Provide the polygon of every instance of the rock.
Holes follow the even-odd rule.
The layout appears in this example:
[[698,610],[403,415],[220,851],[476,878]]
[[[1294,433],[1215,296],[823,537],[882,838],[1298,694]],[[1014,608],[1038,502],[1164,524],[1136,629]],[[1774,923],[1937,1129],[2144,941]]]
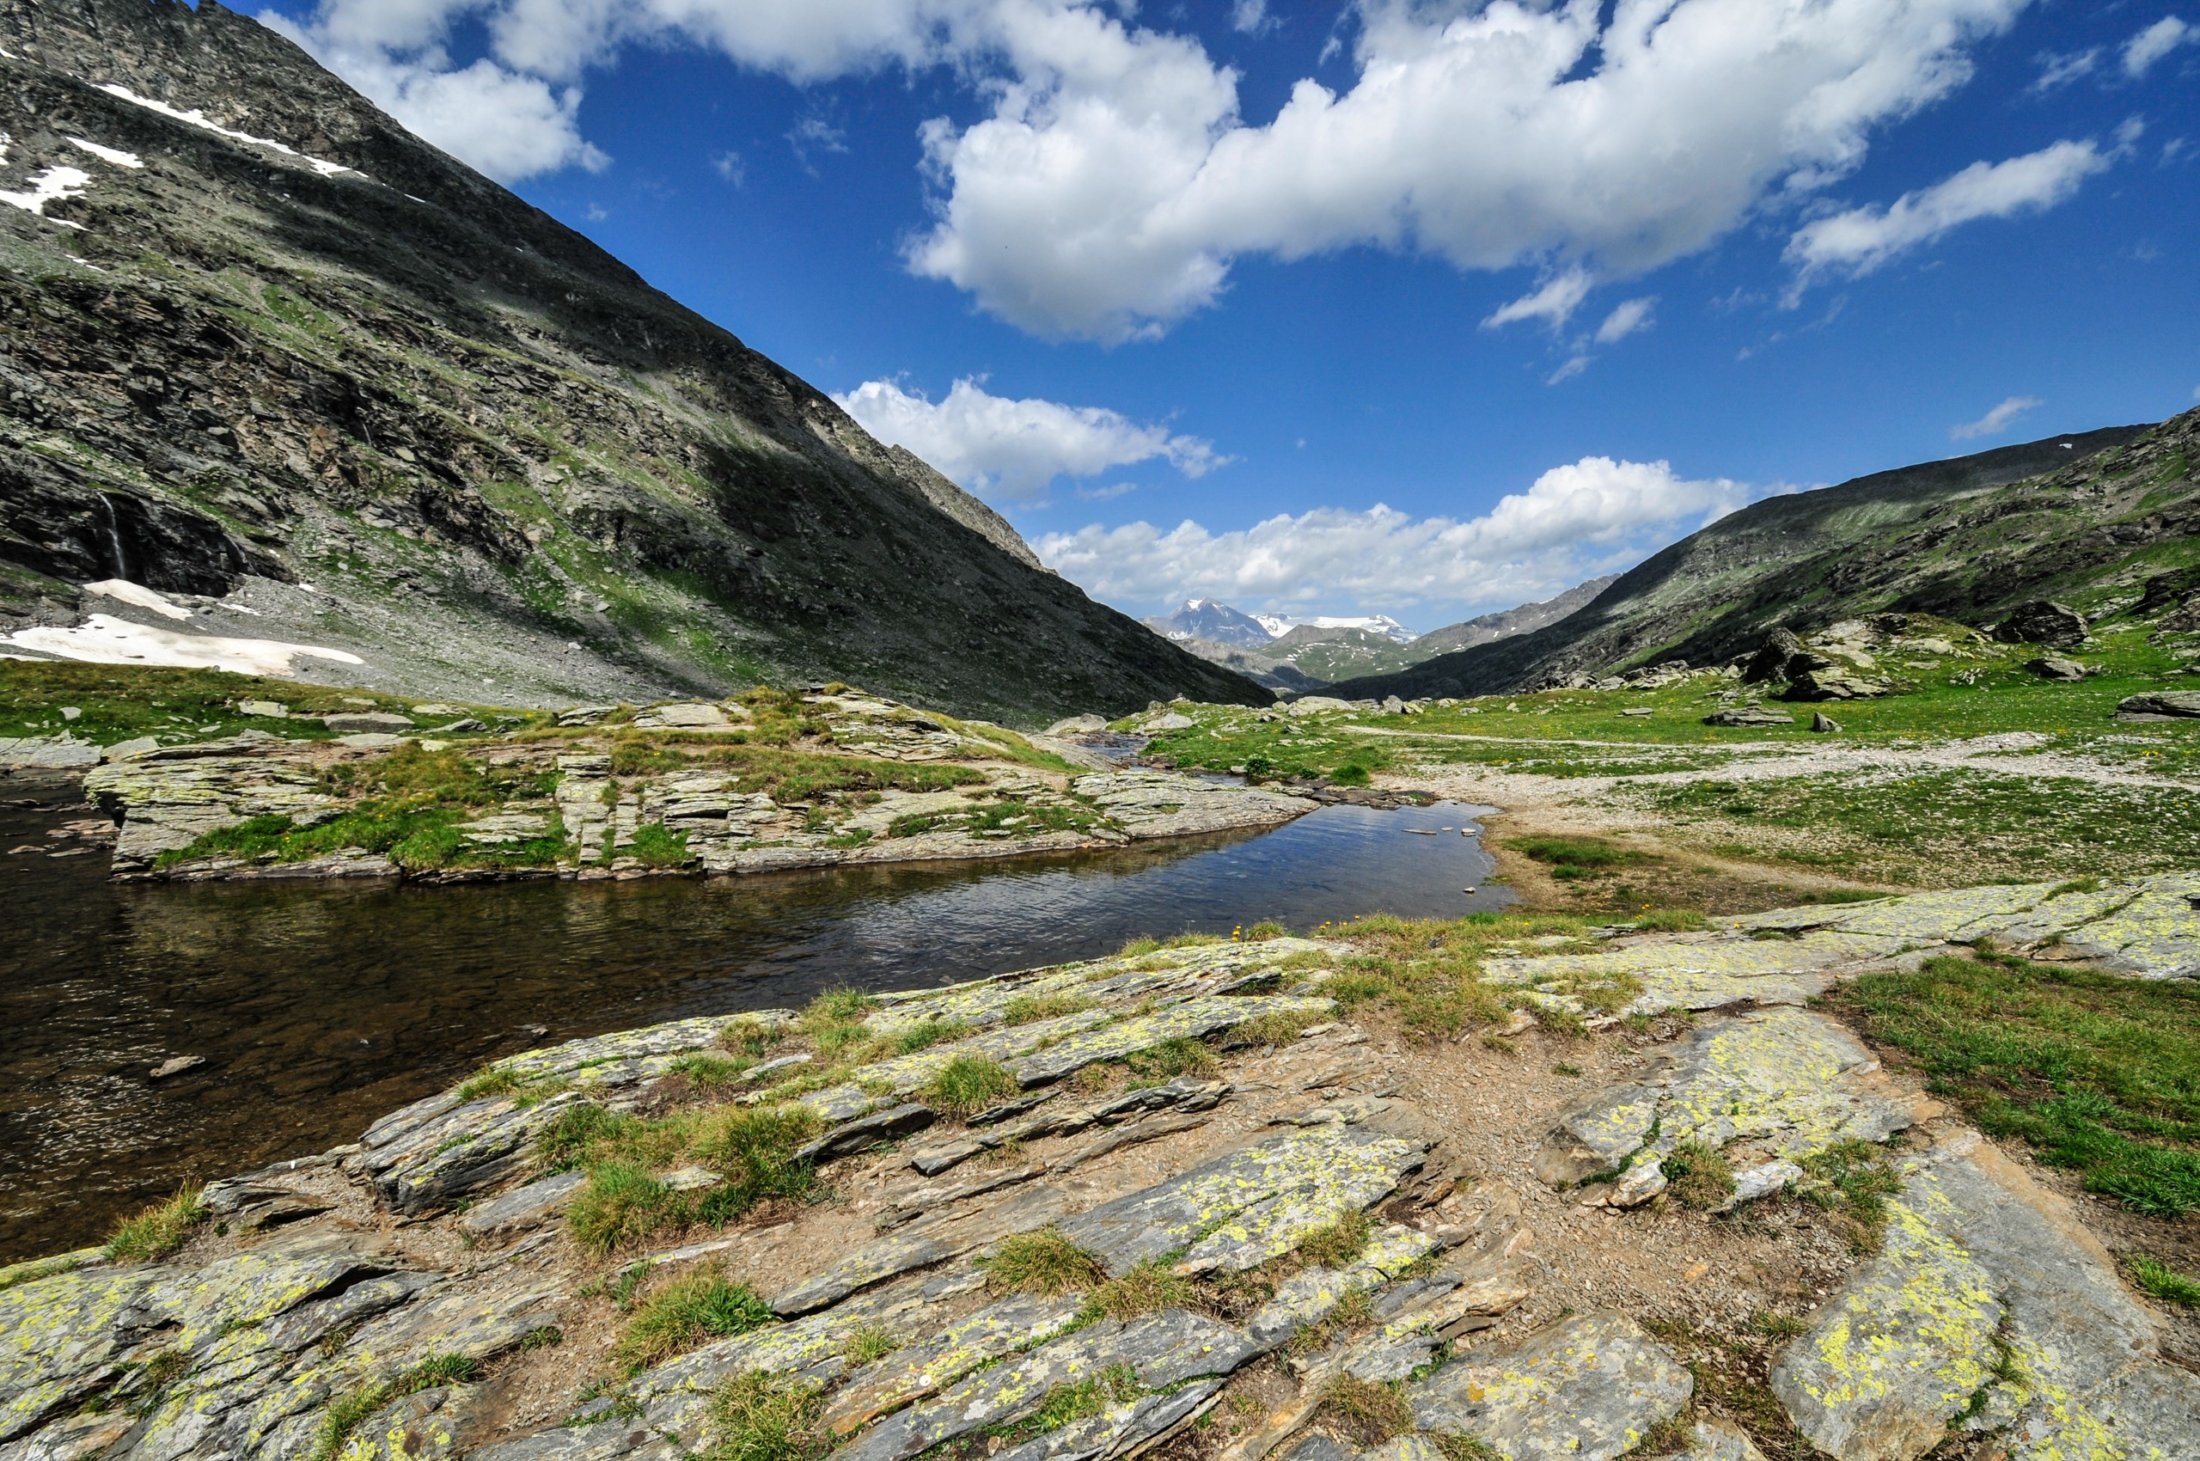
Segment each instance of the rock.
[[1405,702],[1397,696],[1393,695],[1385,698],[1381,703],[1381,714],[1396,716],[1405,714],[1407,708]]
[[398,734],[378,731],[352,733],[334,737],[336,744],[355,750],[390,750],[402,744],[409,738]]
[[872,1420],[939,1391],[992,1361],[1050,1340],[1075,1323],[1084,1302],[1080,1295],[1047,1297],[1017,1294],[985,1307],[906,1348],[898,1350],[856,1373],[835,1393],[820,1420],[835,1435],[846,1436]]
[[1097,1256],[1110,1273],[1119,1275],[1139,1263],[1181,1250],[1178,1272],[1243,1271],[1291,1249],[1300,1239],[1334,1222],[1340,1213],[1367,1207],[1396,1189],[1405,1174],[1420,1167],[1427,1143],[1387,1136],[1361,1128],[1326,1123],[1227,1154],[1157,1186],[1081,1213],[1060,1225],[1070,1240]]
[[1610,1206],[1623,1209],[1638,1207],[1648,1203],[1664,1192],[1669,1184],[1660,1161],[1654,1159],[1647,1161],[1638,1161],[1628,1167],[1606,1191],[1604,1201]]
[[1043,734],[1050,738],[1063,739],[1086,735],[1105,734],[1110,723],[1100,715],[1087,714],[1061,719],[1049,726]]
[[1789,661],[1806,653],[1803,643],[1797,635],[1785,628],[1775,628],[1768,636],[1766,642],[1743,666],[1742,678],[1745,683],[1756,684],[1772,682],[1787,678]]
[[1895,692],[1893,687],[1885,682],[1832,670],[1811,669],[1791,678],[1787,698],[1804,701],[1847,700],[1881,697]]
[[2033,658],[2025,664],[2025,669],[2042,679],[2071,682],[2084,680],[2092,671],[2090,667],[2078,661],[2054,656]]
[[1514,1347],[1470,1351],[1436,1373],[1405,1388],[1406,1399],[1421,1430],[1463,1434],[1484,1442],[1502,1456],[1609,1461],[1634,1449],[1648,1431],[1681,1412],[1694,1391],[1689,1371],[1631,1320],[1616,1312],[1605,1311],[1570,1319],[1536,1332]]
[[1202,781],[1191,777],[1146,771],[1124,771],[1086,775],[1073,782],[1072,791],[1114,820],[1131,839],[1171,837],[1235,827],[1281,824],[1315,809],[1318,802],[1265,789]]
[[[1623,1183],[1646,1165],[1642,1157],[1663,1158],[1683,1141],[1795,1161],[1849,1140],[1882,1141],[1910,1123],[1907,1107],[1883,1095],[1872,1080],[1879,1065],[1847,1029],[1813,1012],[1778,1006],[1739,1018],[1703,1024],[1660,1052],[1660,1065],[1640,1080],[1598,1093],[1563,1118],[1536,1158],[1534,1170],[1543,1181],[1562,1187],[1617,1171]],[[1662,1175],[1642,1178],[1643,1201],[1662,1189]]]
[[1191,718],[1180,713],[1169,712],[1140,721],[1139,729],[1149,734],[1157,734],[1192,728],[1196,724]]
[[106,747],[98,759],[108,762],[114,762],[134,759],[148,755],[160,749],[160,744],[156,737],[147,736],[126,740]]
[[156,1080],[164,1079],[206,1065],[206,1057],[194,1055],[183,1055],[169,1058],[149,1070],[149,1078]]
[[1655,714],[1654,708],[1645,706],[1643,707],[1629,707],[1621,710],[1619,714],[1624,717],[1639,718],[1649,717]]
[[1285,712],[1294,718],[1301,718],[1327,713],[1350,712],[1355,709],[1353,703],[1333,697],[1311,695],[1300,697],[1290,702]]
[[341,734],[393,733],[413,730],[414,724],[409,717],[388,712],[365,711],[332,713],[321,718],[331,731]]
[[103,758],[102,749],[95,744],[78,740],[65,733],[56,737],[0,737],[0,765],[17,769],[70,770],[82,769],[99,764]]
[[1733,1193],[1713,1210],[1724,1212],[1784,1190],[1792,1184],[1801,1182],[1806,1175],[1803,1168],[1791,1161],[1779,1159],[1761,1163],[1735,1173]]
[[650,707],[636,716],[636,726],[696,730],[719,730],[731,728],[732,723],[724,709],[717,705],[705,702],[662,704]]
[[932,1124],[938,1118],[931,1108],[915,1103],[905,1103],[845,1123],[797,1149],[795,1159],[819,1162],[875,1148]]
[[2162,1357],[2159,1320],[2129,1296],[2107,1255],[2058,1198],[1971,1132],[1903,1163],[1904,1187],[1892,1199],[1883,1250],[1859,1269],[1772,1367],[1770,1386],[1812,1445],[1839,1457],[1870,1461],[1908,1461],[1939,1446],[1958,1414],[1980,1414],[2006,1433],[2015,1457],[2168,1455],[2161,1443],[2200,1436],[2200,1378]]
[[1813,733],[1828,734],[1840,734],[1843,729],[1841,723],[1821,712],[1814,712],[1809,727]]
[[288,707],[277,702],[259,699],[245,699],[237,702],[237,709],[242,714],[261,718],[288,719],[290,714]]
[[489,1235],[512,1229],[535,1226],[548,1215],[561,1209],[587,1182],[586,1174],[577,1170],[551,1174],[526,1184],[491,1201],[468,1210],[460,1222],[463,1230],[478,1235]]
[[621,708],[616,705],[582,705],[571,707],[559,712],[556,723],[562,727],[579,727],[597,724]]
[[2200,691],[2163,691],[2133,695],[2119,702],[2114,717],[2122,721],[2155,721],[2200,718]]
[[1704,717],[1703,723],[1710,726],[1733,727],[1763,727],[1795,724],[1793,716],[1756,705],[1748,705],[1718,711]]
[[2088,636],[2089,624],[2083,615],[2066,605],[2040,599],[2023,604],[2012,610],[1993,630],[1995,640],[2007,643],[2025,643],[2067,648],[2082,644]]

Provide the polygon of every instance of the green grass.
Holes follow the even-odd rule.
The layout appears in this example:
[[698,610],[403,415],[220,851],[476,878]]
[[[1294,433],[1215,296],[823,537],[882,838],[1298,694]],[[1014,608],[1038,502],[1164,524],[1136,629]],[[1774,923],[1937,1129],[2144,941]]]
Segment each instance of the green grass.
[[2200,1308],[2200,1279],[2184,1273],[2153,1257],[2142,1253],[2128,1253],[2123,1256],[2126,1267],[2134,1282],[2142,1291],[2166,1303],[2183,1308]]
[[1364,1380],[1346,1373],[1332,1377],[1322,1391],[1317,1413],[1357,1446],[1372,1448],[1413,1430],[1415,1421],[1400,1384]]
[[[0,661],[0,737],[69,734],[105,745],[152,735],[187,741],[231,734],[250,728],[291,739],[322,740],[336,734],[318,721],[299,717],[371,710],[408,714],[412,701],[377,693],[208,670],[116,666],[58,662]],[[234,707],[241,700],[266,700],[285,705],[294,713],[290,720],[245,716]],[[545,712],[501,711],[521,720],[547,720]],[[63,719],[63,706],[81,712],[74,721]],[[348,703],[352,698],[372,701],[365,706]]]
[[823,1394],[821,1387],[792,1377],[753,1372],[731,1376],[713,1393],[711,1405],[711,1444],[699,1454],[698,1461],[817,1461],[832,1449],[832,1438],[819,1423]]
[[326,1410],[311,1455],[312,1461],[333,1461],[343,1454],[354,1431],[377,1411],[399,1399],[431,1389],[472,1382],[479,1377],[479,1364],[468,1356],[447,1353],[430,1356],[404,1372],[367,1383],[332,1400]]
[[[1518,951],[1534,943],[1539,953],[1588,950],[1591,919],[1573,915],[1525,915],[1485,913],[1454,920],[1410,920],[1382,914],[1319,929],[1316,935],[1345,942],[1353,952],[1333,961],[1334,972],[1319,988],[1347,1010],[1371,1005],[1392,1010],[1410,1032],[1432,1039],[1447,1039],[1506,1018],[1523,996],[1520,990],[1486,982],[1481,976],[1482,960],[1494,954]],[[1552,983],[1549,992],[1571,994],[1590,1010],[1611,1013],[1639,994],[1639,985],[1624,974],[1596,979],[1583,977]],[[1547,1024],[1559,1021],[1554,1011],[1538,1011]]]
[[691,859],[686,833],[669,831],[661,821],[642,824],[635,829],[630,843],[622,851],[646,867],[663,869],[686,865]]
[[1668,1180],[1668,1192],[1683,1205],[1699,1210],[1715,1209],[1733,1195],[1736,1185],[1732,1166],[1722,1152],[1706,1143],[1689,1141],[1679,1143],[1663,1158],[1662,1169]]
[[1619,847],[1604,839],[1578,836],[1568,837],[1541,836],[1506,839],[1504,846],[1534,861],[1549,867],[1554,878],[1564,881],[1613,876],[1622,868],[1651,861],[1649,854]]
[[942,1113],[954,1116],[974,1115],[1018,1093],[1022,1088],[1014,1075],[998,1062],[980,1055],[955,1055],[927,1083],[920,1094],[923,1101]]
[[1067,993],[1055,993],[1042,995],[1022,995],[1011,998],[1002,1008],[1002,1023],[1007,1026],[1021,1025],[1082,1012],[1097,1007],[1098,1001],[1089,997]]
[[[568,1223],[578,1243],[604,1253],[657,1233],[697,1225],[724,1226],[768,1198],[805,1198],[815,1190],[815,1167],[793,1154],[821,1128],[817,1116],[803,1107],[715,1108],[644,1120],[585,1105],[567,1109],[538,1140],[538,1152],[551,1167],[584,1169],[590,1178],[568,1209]],[[655,1169],[692,1162],[722,1176],[718,1185],[677,1192],[653,1175]]]
[[1902,1183],[1885,1148],[1860,1140],[1847,1140],[1801,1159],[1807,1179],[1798,1188],[1800,1195],[1841,1219],[1847,1228],[1850,1248],[1859,1256],[1879,1251],[1889,1219],[1886,1200],[1900,1191]]
[[1035,1435],[1057,1431],[1075,1422],[1099,1415],[1109,1406],[1136,1398],[1145,1392],[1128,1364],[1117,1364],[1083,1381],[1055,1386],[1018,1431]]
[[778,1321],[770,1307],[746,1286],[733,1283],[717,1272],[702,1272],[680,1278],[649,1294],[633,1312],[613,1351],[617,1361],[630,1376],[710,1339],[743,1333]]
[[991,1256],[978,1261],[987,1274],[989,1285],[998,1290],[1024,1292],[1047,1296],[1098,1288],[1107,1278],[1099,1259],[1073,1243],[1057,1229],[1051,1227],[1004,1239]]
[[2138,981],[2084,969],[1989,956],[1935,958],[1913,974],[1870,974],[1831,996],[1831,1004],[1857,1018],[1871,1039],[1902,1051],[1919,1065],[1934,1092],[1954,1100],[1990,1135],[2024,1141],[2043,1162],[2075,1171],[2085,1187],[2154,1216],[2181,1217],[2200,1211],[2200,989],[2179,981]]
[[1158,1260],[1149,1260],[1136,1265],[1118,1278],[1108,1280],[1093,1290],[1087,1303],[1087,1312],[1112,1319],[1130,1319],[1172,1308],[1194,1308],[1201,1302],[1199,1292],[1190,1281],[1174,1273],[1168,1265]]
[[1179,1078],[1212,1076],[1219,1064],[1213,1051],[1204,1042],[1188,1037],[1176,1037],[1125,1057],[1124,1063],[1139,1085],[1159,1085]]
[[1302,1238],[1296,1248],[1297,1254],[1310,1264],[1340,1270],[1356,1259],[1365,1248],[1372,1234],[1372,1224],[1365,1211],[1354,1209],[1339,1215],[1336,1221]]
[[149,1262],[165,1258],[183,1247],[210,1215],[201,1200],[201,1188],[191,1185],[118,1225],[105,1244],[107,1256],[115,1262]]

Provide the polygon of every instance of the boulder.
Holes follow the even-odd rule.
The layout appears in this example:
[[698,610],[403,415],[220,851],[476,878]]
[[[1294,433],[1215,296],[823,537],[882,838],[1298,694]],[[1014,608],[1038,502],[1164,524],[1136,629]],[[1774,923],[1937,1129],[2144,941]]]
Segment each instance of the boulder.
[[2088,635],[2089,623],[2083,615],[2066,605],[2050,601],[2038,600],[2019,605],[1993,630],[1994,638],[2004,643],[2026,643],[2069,648],[2083,643]]
[[2083,680],[2091,671],[2090,667],[2078,661],[2054,656],[2044,656],[2028,661],[2025,666],[2027,671],[2045,680],[2071,682]]
[[1291,702],[1288,707],[1288,714],[1299,717],[1331,712],[1347,712],[1355,709],[1351,703],[1334,697],[1318,696],[1303,696]]
[[261,699],[245,699],[237,702],[237,709],[241,714],[263,718],[287,719],[290,713],[287,707],[277,702]]
[[1775,628],[1764,644],[1743,666],[1742,677],[1745,683],[1763,683],[1786,678],[1788,661],[1806,652],[1800,637],[1785,628]]
[[2133,695],[2120,702],[2116,711],[2116,719],[2123,721],[2155,721],[2200,718],[2200,692],[2186,691],[2164,691]]
[[414,729],[414,724],[409,717],[387,712],[364,711],[332,713],[322,718],[330,730],[341,734],[395,733]]
[[1406,704],[1399,697],[1392,695],[1384,699],[1381,703],[1381,713],[1394,716],[1406,714]]
[[1839,734],[1843,728],[1839,722],[1821,712],[1814,712],[1810,725],[1810,730],[1815,733],[1826,734]]
[[1044,733],[1049,738],[1060,738],[1103,733],[1108,729],[1108,722],[1099,715],[1087,714],[1062,719],[1049,726]]
[[1759,727],[1795,724],[1793,716],[1758,705],[1747,705],[1718,711],[1703,718],[1703,724],[1721,727]]
[[1792,675],[1787,698],[1805,701],[1846,700],[1881,697],[1895,692],[1893,687],[1885,682],[1823,668],[1811,668]]

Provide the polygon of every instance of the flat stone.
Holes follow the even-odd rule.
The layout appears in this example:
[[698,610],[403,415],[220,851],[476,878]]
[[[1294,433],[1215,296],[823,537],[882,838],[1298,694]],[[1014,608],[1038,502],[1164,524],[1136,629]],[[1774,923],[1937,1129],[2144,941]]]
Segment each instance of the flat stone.
[[[2162,1443],[2200,1436],[2200,1379],[2161,1356],[2159,1321],[2128,1295],[2110,1258],[2059,1198],[1973,1133],[1965,1133],[1903,1164],[1904,1189],[1892,1199],[1884,1245],[1814,1317],[1813,1327],[1784,1351],[1771,1370],[1771,1386],[1807,1440],[1843,1461],[1909,1461],[1945,1441],[1950,1419],[1974,1407],[2008,1429],[2010,1456],[2040,1460],[2076,1456],[2169,1456]],[[1997,1373],[1998,1346],[2006,1346],[2014,1379]]]
[[1765,1461],[1763,1454],[1750,1438],[1731,1422],[1719,1419],[1697,1420],[1691,1429],[1688,1447],[1676,1461]]
[[1082,1295],[1047,1297],[1019,1294],[983,1308],[917,1343],[888,1355],[850,1376],[833,1394],[820,1419],[835,1435],[847,1436],[874,1419],[942,1389],[992,1361],[1051,1339],[1074,1323],[1084,1303]]
[[281,703],[262,699],[245,699],[237,702],[237,709],[242,714],[261,718],[286,719],[290,716],[289,708]]
[[1427,1378],[1407,1387],[1406,1397],[1421,1430],[1463,1434],[1481,1440],[1505,1457],[1609,1461],[1634,1449],[1652,1428],[1679,1413],[1691,1397],[1694,1385],[1686,1368],[1626,1316],[1606,1310],[1542,1328],[1511,1348],[1471,1351]]
[[1325,997],[1271,995],[1267,996],[1207,996],[1194,998],[1153,1011],[1063,1035],[1047,1047],[1011,1063],[1010,1068],[1021,1083],[1028,1086],[1055,1080],[1087,1065],[1107,1060],[1121,1059],[1176,1039],[1201,1039],[1268,1014],[1320,1016],[1335,1012],[1335,1002]]
[[1208,1406],[1225,1383],[1218,1379],[1196,1382],[1178,1389],[1105,1406],[1099,1414],[1066,1425],[1002,1454],[998,1461],[1075,1461],[1132,1454]]
[[836,1454],[839,1461],[899,1461],[973,1431],[1011,1423],[1037,1409],[1057,1386],[1079,1383],[1117,1366],[1127,1366],[1139,1384],[1152,1391],[1202,1377],[1228,1375],[1260,1352],[1245,1335],[1205,1315],[1173,1309],[1126,1322],[1104,1320],[963,1379],[930,1402],[886,1417]]
[[2081,662],[2061,657],[2045,656],[2026,662],[2025,670],[2043,679],[2068,682],[2083,681],[2091,672],[2090,668]]
[[1639,1081],[1598,1093],[1563,1119],[1538,1154],[1534,1171],[1544,1180],[1559,1187],[1618,1172],[1666,1156],[1681,1142],[1699,1142],[1742,1155],[1798,1160],[1847,1140],[1882,1141],[1909,1124],[1908,1108],[1874,1088],[1878,1062],[1844,1027],[1805,1010],[1779,1007],[1700,1026],[1661,1051],[1661,1065]]
[[207,1063],[205,1057],[196,1055],[180,1055],[165,1060],[149,1070],[149,1078],[156,1080],[165,1079],[197,1068]]
[[1346,1126],[1325,1124],[1268,1140],[1218,1158],[1153,1187],[1127,1195],[1063,1222],[1064,1233],[1118,1275],[1140,1263],[1183,1249],[1178,1272],[1242,1271],[1290,1250],[1305,1237],[1386,1196],[1422,1162],[1427,1144]]
[[905,1103],[843,1124],[797,1149],[795,1155],[798,1160],[822,1162],[838,1157],[872,1149],[930,1125],[937,1119],[937,1113],[922,1104]]
[[334,738],[335,744],[357,750],[385,750],[394,748],[404,743],[408,737],[399,734],[387,732],[359,732],[340,735]]
[[1437,1240],[1425,1232],[1401,1225],[1388,1225],[1374,1236],[1358,1259],[1341,1271],[1318,1266],[1309,1267],[1285,1280],[1247,1323],[1247,1331],[1254,1341],[1266,1347],[1282,1342],[1301,1328],[1319,1323],[1350,1295],[1369,1293],[1392,1281],[1399,1273],[1437,1247]]
[[2116,719],[2126,721],[2152,721],[2200,718],[2200,691],[2161,691],[2130,696],[2117,704]]
[[885,1238],[869,1243],[772,1298],[769,1305],[781,1316],[794,1317],[835,1304],[852,1293],[899,1275],[943,1261],[961,1251],[953,1242],[921,1235]]
[[478,1235],[486,1235],[513,1229],[532,1227],[565,1206],[588,1180],[584,1172],[570,1171],[553,1174],[526,1184],[489,1202],[468,1210],[461,1220],[461,1228]]
[[1764,727],[1795,724],[1794,718],[1784,713],[1754,706],[1748,706],[1720,710],[1704,717],[1704,725],[1722,727]]
[[414,730],[414,722],[407,716],[386,712],[366,711],[333,713],[322,717],[324,723],[331,731],[343,734],[355,734],[385,732],[392,733]]

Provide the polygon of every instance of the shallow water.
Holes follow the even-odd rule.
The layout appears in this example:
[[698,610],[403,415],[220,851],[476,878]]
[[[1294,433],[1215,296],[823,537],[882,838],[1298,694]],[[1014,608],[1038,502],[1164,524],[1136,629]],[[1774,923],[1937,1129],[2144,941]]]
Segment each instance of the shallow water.
[[[102,850],[75,857],[0,855],[0,1262],[97,1241],[117,1216],[194,1181],[349,1142],[378,1114],[444,1086],[490,1059],[531,1045],[694,1014],[800,1004],[825,987],[908,988],[1105,953],[1142,934],[1217,933],[1272,918],[1297,931],[1368,912],[1444,917],[1502,905],[1511,895],[1481,886],[1492,867],[1476,839],[1459,835],[1477,809],[1447,805],[1389,811],[1334,805],[1274,831],[1009,862],[814,871],[763,877],[599,883],[539,882],[436,888],[370,883],[111,884]],[[49,827],[87,814],[61,790],[48,808],[0,808],[0,849],[46,842]],[[148,1070],[174,1055],[204,1056],[206,1065],[155,1083]]]

